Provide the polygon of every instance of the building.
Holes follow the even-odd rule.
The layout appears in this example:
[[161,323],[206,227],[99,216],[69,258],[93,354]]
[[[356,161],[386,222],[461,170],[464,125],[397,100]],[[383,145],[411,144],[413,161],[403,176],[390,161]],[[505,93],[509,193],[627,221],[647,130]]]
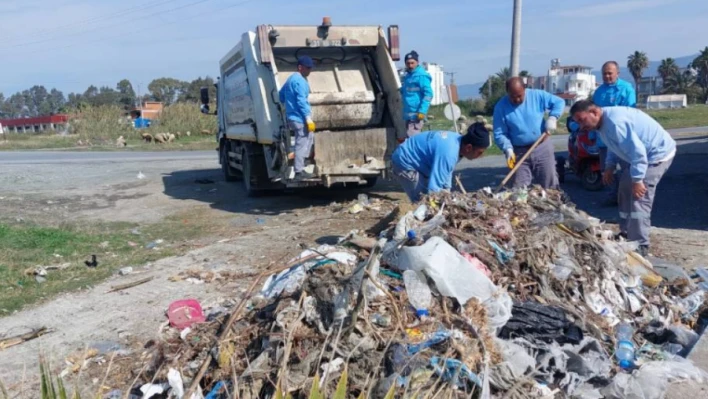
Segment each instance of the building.
[[649,76],[640,78],[636,85],[637,97],[637,103],[645,103],[649,96],[657,95],[661,94],[662,90],[663,82],[661,77],[657,76]]
[[[420,65],[431,75],[431,85],[433,92],[433,100],[431,101],[431,105],[435,105],[446,104],[448,101],[447,88],[444,81],[444,70],[442,65],[424,62]],[[406,72],[405,68],[397,70],[402,81],[404,79]]]
[[142,106],[134,108],[130,113],[131,118],[134,119],[140,118],[152,120],[158,120],[163,110],[163,104],[160,102],[149,101],[145,101]]
[[433,63],[429,63],[425,62],[422,64],[424,68],[432,77],[431,84],[433,92],[433,99],[430,105],[438,105],[443,104],[447,102],[447,91],[444,80],[444,73],[443,66]]
[[555,59],[551,61],[551,66],[548,72],[545,84],[545,90],[554,94],[562,98],[566,101],[566,105],[571,106],[577,101],[589,98],[597,87],[595,75],[592,74],[592,67],[577,65],[572,65],[562,66],[559,59]]
[[57,115],[10,119],[0,119],[0,126],[2,126],[3,133],[38,133],[46,131],[57,131],[62,132],[67,130],[68,124],[68,116],[63,114],[59,114]]

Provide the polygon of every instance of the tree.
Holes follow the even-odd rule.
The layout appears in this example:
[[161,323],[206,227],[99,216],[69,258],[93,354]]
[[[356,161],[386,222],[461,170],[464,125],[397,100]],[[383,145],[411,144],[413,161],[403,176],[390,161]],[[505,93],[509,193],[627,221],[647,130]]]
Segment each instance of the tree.
[[174,103],[186,89],[189,83],[172,78],[160,78],[152,81],[148,86],[149,91],[151,92],[152,96],[156,101],[160,101],[167,105]]
[[500,79],[504,82],[505,82],[512,77],[510,69],[507,67],[503,67],[500,71],[496,73],[496,77]]
[[671,71],[671,74],[664,79],[663,86],[663,93],[670,94],[686,94],[689,102],[694,102],[697,97],[700,94],[695,86],[696,78],[690,70],[678,71],[680,70]]
[[66,100],[63,93],[57,89],[53,88],[50,92],[47,101],[49,105],[50,113],[58,113],[65,112]]
[[179,101],[196,102],[200,102],[201,97],[200,92],[202,87],[207,87],[209,90],[209,96],[212,102],[215,100],[216,93],[216,89],[212,78],[207,76],[208,77],[202,78],[200,77],[187,84],[180,96]]
[[660,61],[662,62],[658,68],[658,72],[664,82],[670,76],[674,75],[674,73],[680,71],[678,66],[673,58],[667,58]]
[[637,90],[636,91],[637,101],[639,100],[638,95],[638,87],[639,81],[643,75],[643,71],[648,68],[649,64],[649,60],[645,52],[636,51],[628,57],[627,66],[634,79]]
[[700,54],[695,58],[691,64],[691,67],[697,72],[696,83],[701,87],[700,99],[704,104],[708,99],[708,45],[705,49],[701,50]]
[[134,90],[130,81],[125,78],[117,83],[116,88],[120,95],[119,98],[119,102],[123,105],[125,109],[129,109],[135,105],[135,101],[136,95]]

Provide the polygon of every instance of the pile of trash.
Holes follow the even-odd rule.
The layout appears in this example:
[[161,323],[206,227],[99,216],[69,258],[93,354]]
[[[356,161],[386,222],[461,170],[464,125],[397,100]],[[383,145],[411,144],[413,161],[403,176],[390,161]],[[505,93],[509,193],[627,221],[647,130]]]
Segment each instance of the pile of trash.
[[179,380],[176,397],[238,398],[296,397],[443,397],[570,398],[662,398],[670,382],[691,379],[701,382],[708,377],[684,357],[699,338],[696,331],[705,317],[703,283],[699,287],[681,267],[645,259],[635,252],[637,245],[614,238],[613,232],[563,199],[561,193],[534,188],[494,194],[489,188],[472,193],[442,193],[430,196],[409,212],[399,212],[389,228],[374,238],[351,232],[336,245],[307,250],[259,283],[260,291],[234,305],[195,319],[205,322],[180,324],[173,336],[156,346],[160,361],[154,360],[154,381],[165,380],[164,389],[176,389],[172,383]]

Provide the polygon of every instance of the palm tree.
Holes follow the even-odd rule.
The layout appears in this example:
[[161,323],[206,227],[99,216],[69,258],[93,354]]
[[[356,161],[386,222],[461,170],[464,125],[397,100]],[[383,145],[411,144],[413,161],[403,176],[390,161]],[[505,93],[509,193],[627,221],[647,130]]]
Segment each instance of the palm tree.
[[691,94],[691,90],[696,80],[690,70],[686,70],[682,72],[678,70],[674,70],[664,79],[663,88],[664,93],[671,94],[684,94],[688,95]]
[[507,67],[505,67],[500,70],[500,71],[496,73],[496,77],[502,80],[502,82],[507,82],[505,81],[512,77],[510,69]]
[[702,90],[702,94],[701,98],[704,103],[708,100],[708,46],[700,52],[700,54],[693,61],[691,64],[692,68],[696,70],[697,74],[697,78],[696,80],[698,84]]
[[661,59],[661,63],[658,68],[658,72],[662,79],[662,80],[666,81],[668,77],[672,75],[680,69],[673,58],[667,58],[662,60]]
[[647,55],[644,52],[636,51],[628,57],[627,66],[634,79],[636,88],[637,96],[637,101],[639,100],[638,95],[638,84],[643,74],[643,71],[648,68],[649,62]]

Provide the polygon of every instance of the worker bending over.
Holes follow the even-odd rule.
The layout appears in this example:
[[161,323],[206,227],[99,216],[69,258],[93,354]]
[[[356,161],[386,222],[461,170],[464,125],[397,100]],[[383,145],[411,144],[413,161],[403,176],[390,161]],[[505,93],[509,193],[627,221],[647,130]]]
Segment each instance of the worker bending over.
[[455,132],[445,131],[430,131],[413,136],[396,149],[392,156],[393,172],[396,179],[401,185],[411,201],[416,203],[420,198],[421,194],[438,192],[451,189],[453,172],[458,161],[463,157],[471,160],[480,157],[490,145],[490,131],[483,123],[478,122],[470,126],[466,134],[462,135]]
[[[593,102],[600,107],[619,106],[636,107],[636,93],[632,85],[628,82],[619,78],[619,65],[614,61],[607,61],[602,68],[602,72],[603,84],[596,89],[593,95]],[[593,131],[590,135],[591,138],[596,140],[596,144],[599,150],[601,167],[604,171],[608,151],[607,147],[597,133]],[[603,205],[612,206],[617,205],[618,188],[619,178],[616,182],[610,186],[610,193]]]
[[[507,95],[500,99],[494,109],[493,123],[494,129],[494,138],[497,145],[505,154],[508,166],[511,170],[515,165],[516,159],[522,157],[539,138],[543,132],[553,133],[557,127],[557,121],[560,117],[565,106],[564,100],[542,90],[526,89],[522,79],[518,77],[513,77],[506,82]],[[530,186],[534,180],[544,188],[558,188],[558,178],[555,164],[554,147],[551,140],[544,140],[529,156],[517,171],[513,186],[517,188]],[[548,110],[549,118],[544,121],[544,115]]]
[[584,100],[574,104],[570,111],[573,119],[585,129],[596,130],[608,149],[608,153],[603,178],[604,184],[611,184],[614,179],[614,174],[617,164],[622,164],[622,174],[620,180],[618,198],[619,203],[620,233],[631,241],[639,241],[639,252],[645,256],[649,251],[651,220],[651,213],[657,185],[671,164],[676,152],[676,144],[672,137],[653,118],[641,111],[630,107],[599,107],[589,100]]
[[419,63],[419,57],[416,51],[412,51],[405,56],[406,74],[403,79],[401,88],[401,92],[403,103],[403,112],[407,130],[407,136],[411,137],[421,132],[423,128],[425,119],[433,97],[433,93],[431,84],[432,78],[424,68]]
[[288,127],[295,138],[295,156],[294,163],[295,179],[311,178],[312,175],[304,171],[305,161],[310,155],[314,141],[315,122],[313,122],[311,108],[308,99],[310,88],[307,79],[314,65],[312,58],[308,56],[302,56],[298,58],[297,67],[298,71],[290,76],[281,89],[279,93],[280,102],[285,105]]

